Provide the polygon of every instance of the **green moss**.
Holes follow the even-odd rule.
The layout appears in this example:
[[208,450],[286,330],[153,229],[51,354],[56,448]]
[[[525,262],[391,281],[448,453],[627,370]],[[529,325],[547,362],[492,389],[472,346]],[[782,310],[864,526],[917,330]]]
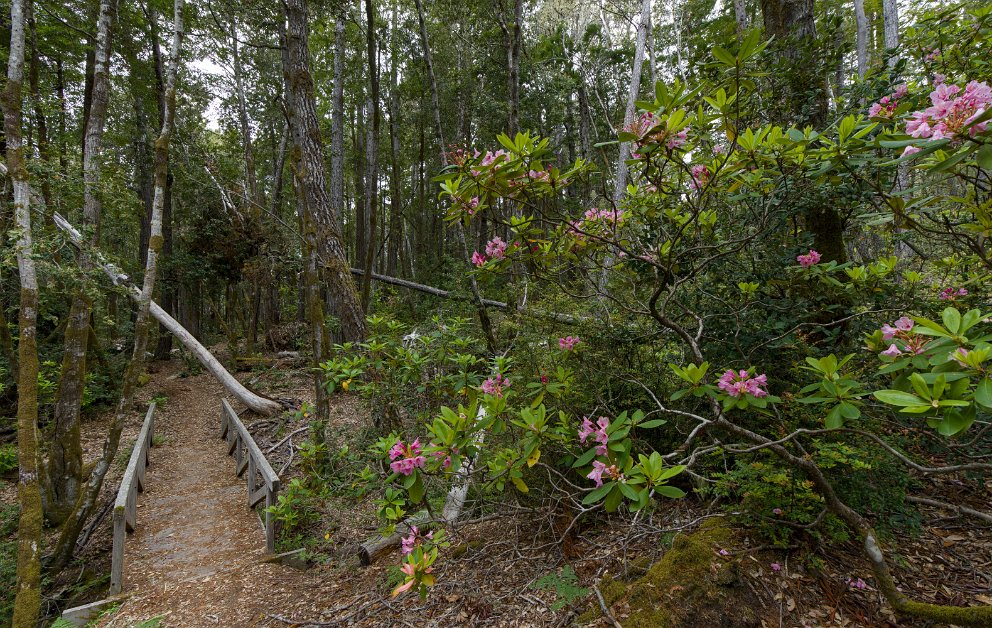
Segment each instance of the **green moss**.
[[[738,561],[719,558],[716,549],[733,545],[733,531],[720,520],[711,519],[692,534],[676,536],[670,550],[642,576],[630,584],[606,577],[598,585],[608,606],[625,627],[636,628],[743,626],[759,625],[760,621],[752,609],[760,606],[748,598],[752,595],[748,588],[740,586]],[[580,618],[580,622],[589,623],[602,615],[597,602]]]

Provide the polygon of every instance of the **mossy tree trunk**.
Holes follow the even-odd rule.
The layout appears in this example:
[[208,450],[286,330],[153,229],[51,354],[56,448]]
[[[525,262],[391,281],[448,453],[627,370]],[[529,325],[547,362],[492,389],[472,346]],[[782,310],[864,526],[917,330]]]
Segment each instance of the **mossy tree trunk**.
[[288,0],[284,3],[287,21],[282,57],[288,122],[294,145],[298,153],[298,170],[304,209],[314,228],[314,234],[307,246],[312,246],[317,253],[321,267],[320,277],[331,295],[344,339],[350,341],[363,341],[367,334],[364,314],[347,259],[340,229],[327,193],[322,141],[317,117],[314,87],[311,71],[308,44],[309,32],[306,0]]
[[[50,522],[57,525],[62,523],[74,507],[82,480],[82,453],[79,424],[85,381],[92,301],[86,290],[87,273],[95,267],[82,251],[79,262],[83,275],[73,295],[64,341],[63,361],[54,411],[52,433],[43,498],[46,516]],[[117,0],[102,0],[98,12],[94,70],[90,108],[84,139],[83,168],[84,187],[83,228],[93,249],[98,245],[102,206],[100,186],[101,178],[102,143],[109,102],[112,25],[117,9]]]
[[11,26],[7,82],[2,97],[8,173],[13,183],[15,226],[19,232],[16,248],[20,285],[17,434],[19,467],[18,486],[18,500],[21,509],[17,534],[17,584],[12,624],[16,628],[34,628],[40,609],[40,557],[42,538],[42,509],[39,477],[37,416],[38,412],[38,396],[37,379],[39,368],[36,337],[39,296],[37,277],[34,263],[30,213],[30,187],[21,132],[23,71],[25,47],[25,23],[30,0],[13,0],[11,4]]
[[174,13],[174,32],[165,87],[164,112],[161,132],[155,143],[155,187],[149,240],[142,288],[138,301],[138,308],[132,357],[125,371],[122,392],[112,421],[103,445],[102,453],[62,530],[52,557],[52,568],[58,570],[65,566],[72,556],[76,541],[86,521],[95,508],[103,481],[117,453],[124,423],[131,410],[139,378],[144,369],[145,359],[152,319],[150,313],[152,296],[155,286],[158,258],[162,248],[162,218],[167,183],[170,140],[174,124],[176,79],[183,28],[182,13],[185,0],[175,0]]

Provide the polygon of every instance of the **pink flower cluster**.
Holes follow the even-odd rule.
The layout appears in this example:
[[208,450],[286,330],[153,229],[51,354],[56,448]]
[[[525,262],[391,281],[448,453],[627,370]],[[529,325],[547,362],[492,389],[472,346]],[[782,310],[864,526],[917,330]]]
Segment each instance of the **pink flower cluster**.
[[690,183],[690,187],[695,190],[700,190],[708,183],[712,176],[712,174],[705,165],[698,164],[693,166],[691,170],[692,180]]
[[868,111],[869,117],[873,118],[892,119],[897,107],[899,99],[903,98],[908,92],[906,84],[900,84],[892,94],[883,97],[876,103],[872,104]]
[[585,212],[581,220],[570,221],[568,231],[576,240],[581,241],[585,240],[585,233],[589,231],[593,231],[603,225],[612,225],[618,227],[623,224],[626,218],[626,210],[619,209],[611,210],[607,209],[591,208]]
[[498,236],[496,236],[486,244],[485,251],[485,255],[474,250],[471,260],[476,267],[482,267],[489,259],[498,260],[504,259],[508,244]]
[[591,472],[586,477],[594,481],[597,488],[603,485],[602,477],[605,475],[609,478],[615,479],[623,481],[624,477],[616,465],[607,465],[595,459],[592,464],[593,468]]
[[429,532],[425,535],[421,536],[417,526],[411,526],[409,535],[401,539],[402,553],[405,555],[411,553],[417,545],[421,545],[426,538],[428,540],[433,539],[433,531]]
[[[500,167],[500,162],[505,161],[509,161],[510,158],[508,153],[505,150],[501,149],[495,152],[487,151],[480,163],[480,166],[486,167],[491,166],[495,169]],[[477,151],[476,156],[480,155]]]
[[808,253],[804,255],[799,255],[796,259],[797,261],[803,269],[808,269],[820,262],[822,256],[817,251],[810,249]]
[[607,431],[610,424],[609,418],[605,417],[600,417],[595,425],[588,417],[584,417],[583,422],[578,434],[581,443],[584,444],[591,436],[593,441],[597,442],[596,454],[601,456],[607,455],[609,438]]
[[488,379],[482,383],[481,388],[482,392],[497,397],[502,397],[505,388],[509,387],[510,383],[508,379],[504,378],[500,374],[496,374],[496,376]]
[[857,589],[862,590],[866,589],[868,585],[863,579],[859,578],[856,579],[848,578],[845,581],[846,584],[853,588]]
[[390,467],[393,471],[407,476],[411,475],[416,468],[425,468],[426,458],[421,453],[421,446],[418,438],[410,444],[406,445],[399,439],[389,451],[389,457],[391,461]]
[[742,370],[736,371],[732,369],[728,369],[718,380],[718,387],[732,397],[738,398],[742,393],[748,394],[756,398],[761,398],[767,396],[767,376],[764,374],[752,377],[747,370]]
[[882,337],[885,341],[898,340],[904,345],[900,348],[896,343],[891,343],[887,349],[881,352],[881,355],[894,358],[906,353],[917,355],[923,352],[928,341],[925,337],[916,334],[912,331],[915,325],[913,320],[905,315],[895,321],[894,326],[886,324],[881,327]]
[[533,170],[533,169],[528,172],[528,176],[531,180],[549,182],[551,177],[550,172],[550,167],[549,165],[548,170],[540,171]]
[[953,287],[947,287],[940,292],[939,297],[942,300],[947,300],[954,301],[958,297],[963,297],[969,294],[968,290],[964,288],[959,288],[955,290]]
[[[687,133],[684,129],[673,133],[667,127],[661,126],[655,133],[649,133],[658,126],[658,119],[650,112],[644,112],[630,124],[624,127],[625,131],[638,136],[637,146],[643,146],[651,141],[664,145],[667,149],[672,150],[679,148],[687,142]],[[635,153],[631,156],[635,159],[643,158],[640,154]]]
[[967,84],[963,91],[959,85],[939,84],[930,95],[932,106],[922,111],[914,112],[906,127],[906,133],[915,138],[925,138],[936,140],[947,138],[954,139],[966,132],[972,137],[978,133],[986,132],[988,121],[972,125],[973,121],[984,113],[992,103],[992,90],[987,83],[973,80]]
[[561,350],[566,351],[572,351],[581,341],[580,337],[570,336],[559,338],[559,346]]

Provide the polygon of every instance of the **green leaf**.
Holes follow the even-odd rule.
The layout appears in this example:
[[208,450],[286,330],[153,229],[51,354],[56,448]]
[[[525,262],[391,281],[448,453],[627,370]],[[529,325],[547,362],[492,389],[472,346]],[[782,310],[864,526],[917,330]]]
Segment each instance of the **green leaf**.
[[593,448],[588,450],[583,454],[572,464],[572,468],[577,468],[582,467],[590,463],[596,454],[596,450],[597,449]]
[[595,489],[591,492],[583,499],[582,503],[586,505],[595,503],[599,501],[610,491],[614,484],[613,482],[609,482]]
[[843,418],[840,411],[840,406],[838,405],[831,410],[826,417],[824,424],[827,429],[836,429],[843,426]]
[[980,405],[988,409],[992,409],[992,380],[986,377],[980,381],[976,389],[974,397],[976,402]]
[[906,392],[895,390],[880,390],[873,393],[873,396],[880,401],[891,405],[902,406],[913,406],[926,405],[925,400]]
[[657,486],[655,490],[657,494],[674,499],[679,499],[685,497],[685,492],[676,487],[667,485],[660,485],[662,486]]
[[957,334],[960,328],[961,322],[961,317],[960,312],[956,309],[948,306],[942,313],[942,319],[947,329],[953,334]]
[[736,67],[737,63],[737,59],[726,49],[720,46],[715,46],[712,50],[712,54],[717,60],[726,65],[732,67]]
[[984,144],[977,152],[976,157],[976,161],[979,166],[980,167],[986,170],[992,170],[992,144]]
[[612,489],[607,496],[604,502],[604,507],[607,512],[612,512],[616,511],[622,501],[623,494],[619,487],[616,483],[611,483],[613,485]]
[[646,421],[637,425],[640,428],[650,429],[656,427],[657,427],[666,423],[665,419],[656,419],[654,420]]

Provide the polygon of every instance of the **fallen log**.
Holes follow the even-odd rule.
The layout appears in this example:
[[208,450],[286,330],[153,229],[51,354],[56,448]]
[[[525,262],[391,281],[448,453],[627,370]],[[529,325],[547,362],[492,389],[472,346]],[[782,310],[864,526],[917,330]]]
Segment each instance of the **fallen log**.
[[[150,301],[150,313],[158,322],[177,338],[224,387],[227,391],[252,410],[264,415],[271,415],[282,411],[283,407],[279,402],[262,396],[249,390],[239,381],[190,333],[154,301]],[[140,290],[130,282],[129,277],[112,264],[104,260],[94,251],[85,253],[94,256],[96,262],[115,285],[124,286],[132,299],[137,300],[140,296]],[[83,249],[82,235],[66,219],[56,212],[53,216],[53,220],[57,227],[67,234],[71,242],[79,249]]]

